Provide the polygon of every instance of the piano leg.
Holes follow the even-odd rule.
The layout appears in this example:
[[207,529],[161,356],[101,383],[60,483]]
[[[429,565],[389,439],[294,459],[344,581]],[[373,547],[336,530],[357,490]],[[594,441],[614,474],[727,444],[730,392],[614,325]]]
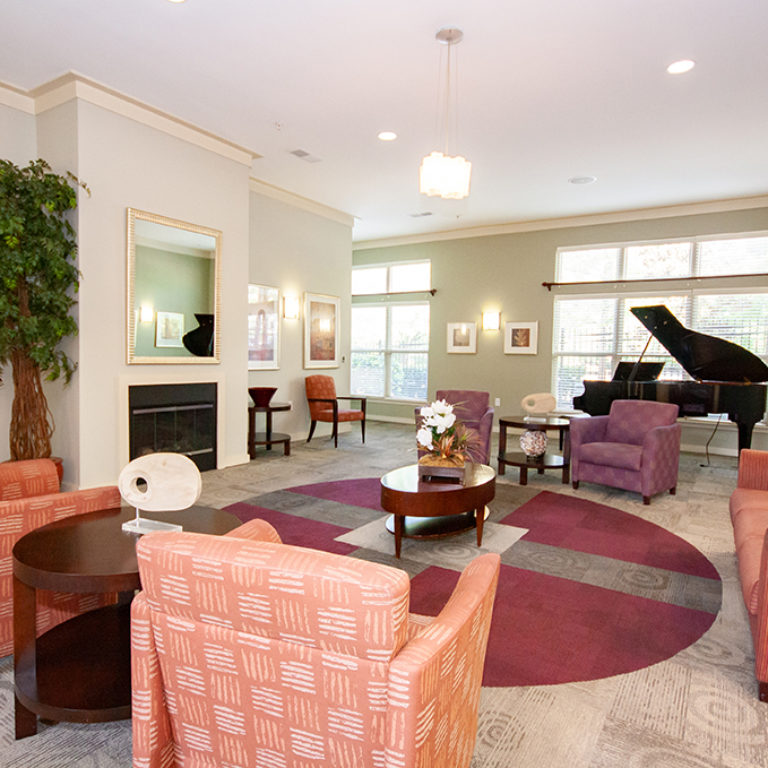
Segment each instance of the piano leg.
[[754,422],[737,421],[734,419],[730,419],[736,422],[738,431],[738,450],[740,454],[742,449],[751,447],[751,442],[754,425]]

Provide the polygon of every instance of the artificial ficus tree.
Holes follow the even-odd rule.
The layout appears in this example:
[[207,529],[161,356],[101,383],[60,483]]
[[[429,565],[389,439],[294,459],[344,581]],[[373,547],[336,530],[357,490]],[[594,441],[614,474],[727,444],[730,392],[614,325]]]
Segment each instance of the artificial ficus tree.
[[63,338],[77,333],[77,323],[70,313],[79,284],[79,272],[76,265],[77,245],[76,233],[69,220],[69,214],[77,205],[77,187],[88,188],[69,172],[64,176],[53,173],[46,161],[39,159],[22,168],[7,160],[0,160],[0,367],[11,365],[14,389],[10,429],[10,454],[12,459],[50,457],[53,420],[42,386],[42,379],[54,380],[62,376],[68,383],[76,366],[59,345]]

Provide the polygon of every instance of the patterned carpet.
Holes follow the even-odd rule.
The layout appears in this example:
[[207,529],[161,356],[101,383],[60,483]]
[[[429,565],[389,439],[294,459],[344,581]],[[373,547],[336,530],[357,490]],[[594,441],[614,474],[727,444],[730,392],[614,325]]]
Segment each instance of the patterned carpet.
[[[502,564],[483,684],[487,686],[546,685],[591,680],[634,671],[667,659],[695,642],[711,626],[721,606],[721,584],[716,569],[696,548],[657,525],[602,504],[545,491],[518,505],[513,487],[500,484],[484,529],[483,549],[500,553]],[[448,599],[463,566],[478,553],[472,530],[450,539],[405,540],[400,563],[393,558],[393,537],[385,529],[386,514],[379,505],[380,486],[378,477],[307,485],[270,493],[225,508],[244,521],[257,517],[267,519],[280,533],[284,542],[392,564],[408,570],[412,578],[411,610],[435,616]],[[514,646],[509,648],[509,637],[515,636]]]
[[[514,470],[497,479],[497,493],[518,509],[545,491],[564,497],[589,500],[654,524],[696,547],[714,566],[722,581],[722,605],[712,625],[697,641],[667,659],[632,672],[581,682],[545,685],[488,686],[482,691],[477,744],[471,768],[768,768],[768,706],[757,701],[752,645],[738,579],[727,503],[736,479],[736,459],[715,456],[705,465],[702,457],[683,453],[677,496],[659,495],[645,508],[636,495],[588,484],[575,491],[560,482],[559,472],[532,476],[527,487],[518,486]],[[252,505],[285,488],[376,476],[414,459],[412,426],[370,422],[365,446],[361,447],[358,433],[340,435],[338,451],[321,434],[308,446],[297,440],[288,458],[279,451],[263,452],[249,464],[204,473],[202,503],[217,509],[241,502]],[[17,742],[13,740],[11,657],[0,659],[0,768],[130,768],[130,721],[85,725],[70,724],[42,725],[37,736]],[[614,571],[611,582],[599,581],[602,556],[578,550],[570,541],[565,548],[548,542],[520,540],[505,553],[536,560],[536,570],[526,562],[504,564],[555,577],[580,573],[579,582],[616,591],[623,573]],[[478,553],[471,533],[466,543],[461,536],[432,542],[404,541],[402,565],[414,577],[428,566],[445,567],[429,559],[438,551],[459,561]],[[344,505],[327,501],[340,517],[332,520],[317,497],[313,502],[316,516],[349,532],[380,518],[380,512],[363,509],[355,499]],[[677,575],[669,571],[667,585],[657,584],[657,572],[632,563],[634,595],[647,598],[657,585],[669,605],[679,605]],[[385,552],[366,550],[366,557],[392,563],[391,535],[383,533]],[[505,642],[511,655],[519,643],[515,627]],[[360,551],[360,544],[336,542],[344,546]],[[569,638],[564,636],[561,648],[567,652]],[[699,611],[707,608],[683,603]],[[696,593],[687,589],[686,600]]]

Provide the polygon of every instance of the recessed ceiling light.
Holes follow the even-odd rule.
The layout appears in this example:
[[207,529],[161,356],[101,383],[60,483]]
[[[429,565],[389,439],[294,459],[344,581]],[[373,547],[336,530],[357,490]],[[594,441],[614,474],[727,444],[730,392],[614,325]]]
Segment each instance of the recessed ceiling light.
[[682,74],[688,72],[694,68],[695,62],[691,60],[685,59],[683,60],[675,61],[667,67],[667,72],[671,74]]
[[378,134],[378,139],[382,141],[393,141],[397,139],[397,134],[392,131],[383,131]]
[[568,179],[569,183],[576,185],[582,185],[591,184],[597,181],[597,177],[589,175],[583,176],[575,176]]
[[169,2],[176,3],[182,3],[186,1],[184,0],[169,0]]

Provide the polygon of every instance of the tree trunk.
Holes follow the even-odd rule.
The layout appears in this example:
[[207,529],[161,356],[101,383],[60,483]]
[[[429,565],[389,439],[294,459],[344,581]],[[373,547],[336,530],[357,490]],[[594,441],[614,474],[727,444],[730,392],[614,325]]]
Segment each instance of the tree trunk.
[[22,351],[14,350],[11,354],[14,388],[14,396],[10,429],[10,455],[13,460],[51,457],[50,439],[53,433],[53,420],[43,391],[40,371],[36,364]]

